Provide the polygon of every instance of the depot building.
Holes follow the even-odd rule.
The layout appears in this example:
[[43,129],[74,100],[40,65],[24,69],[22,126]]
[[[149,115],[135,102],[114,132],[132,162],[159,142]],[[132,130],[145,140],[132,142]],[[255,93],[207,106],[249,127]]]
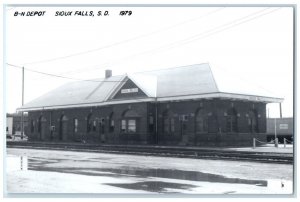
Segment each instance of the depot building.
[[105,78],[88,81],[77,81],[66,84],[22,106],[19,111],[28,112],[28,125],[26,133],[31,141],[52,141],[81,142],[105,144],[142,144],[179,145],[212,145],[216,146],[231,145],[251,145],[254,137],[262,141],[266,140],[266,103],[282,102],[282,98],[277,98],[260,88],[248,83],[220,70],[213,69],[207,64],[194,65],[157,70],[126,75],[112,76],[111,70],[106,70]]

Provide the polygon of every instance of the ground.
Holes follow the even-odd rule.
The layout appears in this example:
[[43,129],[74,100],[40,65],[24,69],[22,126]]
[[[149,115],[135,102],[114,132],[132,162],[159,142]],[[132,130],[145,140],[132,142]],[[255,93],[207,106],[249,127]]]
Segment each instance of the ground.
[[[152,194],[157,193],[224,194],[292,194],[293,169],[293,165],[283,164],[232,161],[179,158],[146,156],[81,152],[46,150],[22,149],[9,148],[7,151],[7,193],[14,193],[121,193],[125,194],[130,193],[148,193]],[[20,157],[22,157],[22,170],[20,170]]]

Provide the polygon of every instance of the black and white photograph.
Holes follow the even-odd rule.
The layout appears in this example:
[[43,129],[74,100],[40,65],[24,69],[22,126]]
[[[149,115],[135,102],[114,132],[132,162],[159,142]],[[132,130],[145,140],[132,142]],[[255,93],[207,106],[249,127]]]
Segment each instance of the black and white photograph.
[[296,5],[272,4],[255,5],[221,4],[127,4],[5,4],[3,8],[4,36],[4,116],[3,139],[4,143],[3,186],[4,196],[9,198],[20,197],[90,196],[99,197],[143,196],[148,197],[215,197],[295,197],[295,102],[295,73]]

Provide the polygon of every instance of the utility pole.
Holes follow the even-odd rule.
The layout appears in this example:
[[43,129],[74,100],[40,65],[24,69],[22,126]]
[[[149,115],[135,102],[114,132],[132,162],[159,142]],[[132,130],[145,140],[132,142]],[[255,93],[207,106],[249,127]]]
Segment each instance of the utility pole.
[[275,117],[275,140],[274,141],[275,147],[278,147],[278,143],[277,132],[276,119]]
[[[21,115],[21,138],[23,141],[24,131],[24,113],[22,110]],[[22,68],[22,107],[24,104],[24,65]]]
[[157,97],[155,100],[155,130],[156,140],[156,144],[159,144],[158,129],[158,110],[157,101]]
[[280,118],[282,118],[282,108],[281,103],[279,103],[280,111]]
[[274,120],[275,122],[274,126],[275,128],[274,127],[275,140],[277,139],[277,132],[276,121],[276,117]]

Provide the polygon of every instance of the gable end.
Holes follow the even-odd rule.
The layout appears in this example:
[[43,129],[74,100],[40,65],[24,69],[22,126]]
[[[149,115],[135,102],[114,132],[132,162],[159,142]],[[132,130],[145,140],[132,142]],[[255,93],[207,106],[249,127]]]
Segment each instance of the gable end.
[[130,79],[128,79],[124,84],[118,91],[111,99],[122,99],[139,98],[144,98],[148,96]]

